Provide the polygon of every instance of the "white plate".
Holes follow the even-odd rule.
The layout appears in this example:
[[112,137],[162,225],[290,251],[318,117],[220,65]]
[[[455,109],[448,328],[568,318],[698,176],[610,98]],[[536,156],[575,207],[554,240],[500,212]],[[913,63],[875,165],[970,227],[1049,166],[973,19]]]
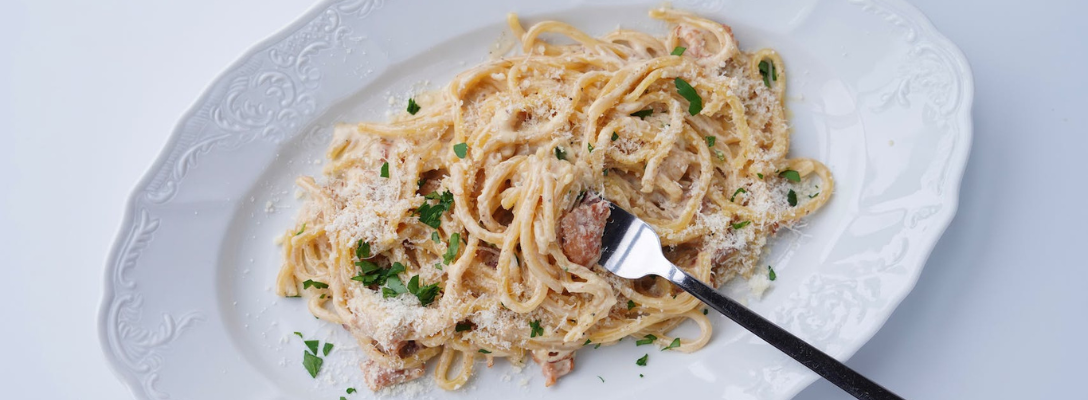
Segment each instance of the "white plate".
[[[281,256],[272,239],[289,226],[298,205],[291,182],[299,174],[316,174],[334,122],[385,119],[387,110],[402,108],[408,91],[440,86],[456,72],[482,60],[505,29],[504,14],[517,10],[528,23],[554,17],[598,35],[619,26],[661,32],[664,26],[645,15],[658,2],[619,0],[504,1],[490,0],[446,2],[349,0],[321,4],[281,33],[262,43],[227,70],[183,118],[168,145],[131,197],[123,227],[108,264],[100,322],[101,344],[116,371],[140,399],[336,399],[350,386],[364,388],[355,363],[359,353],[343,329],[313,320],[300,300],[276,298],[271,289]],[[827,162],[839,183],[834,199],[797,233],[780,235],[766,263],[774,265],[779,279],[764,299],[751,302],[755,310],[840,359],[846,359],[873,335],[913,286],[930,251],[955,212],[959,183],[970,146],[972,82],[968,65],[958,49],[938,33],[918,11],[896,0],[676,1],[674,6],[695,11],[730,25],[744,48],[775,47],[787,62],[794,153]],[[504,362],[489,371],[481,366],[467,387],[456,393],[433,392],[422,396],[500,399],[525,396],[621,398],[686,395],[771,399],[789,398],[815,379],[815,375],[725,319],[715,318],[715,336],[707,347],[691,355],[635,348],[633,343],[581,352],[575,373],[546,389],[535,366],[517,374]],[[292,331],[337,344],[318,380],[311,379],[300,363],[304,347]],[[636,358],[651,352],[648,367],[635,366]]]

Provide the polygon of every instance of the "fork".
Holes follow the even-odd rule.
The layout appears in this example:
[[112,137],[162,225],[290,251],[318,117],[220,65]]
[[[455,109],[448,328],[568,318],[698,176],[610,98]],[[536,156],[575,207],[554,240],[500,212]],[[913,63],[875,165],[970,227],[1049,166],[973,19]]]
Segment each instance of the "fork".
[[754,312],[746,307],[727,297],[678,268],[665,258],[661,250],[660,239],[648,224],[609,201],[610,214],[602,238],[602,253],[599,263],[606,269],[623,278],[636,279],[651,275],[664,277],[708,305],[856,398],[861,399],[902,399],[900,397]]

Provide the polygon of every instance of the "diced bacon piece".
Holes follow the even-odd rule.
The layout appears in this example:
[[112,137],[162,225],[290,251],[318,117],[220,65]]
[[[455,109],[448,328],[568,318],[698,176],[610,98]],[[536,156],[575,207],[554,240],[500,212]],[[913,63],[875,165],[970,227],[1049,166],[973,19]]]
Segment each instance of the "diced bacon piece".
[[589,267],[596,263],[601,253],[601,240],[610,211],[608,203],[594,196],[590,196],[586,201],[576,206],[560,220],[559,237],[563,252],[571,262]]
[[541,365],[543,374],[545,378],[545,387],[553,386],[559,378],[570,373],[574,367],[574,352],[569,353],[557,360],[551,361],[544,360],[535,352],[531,352],[534,361]]
[[419,378],[424,374],[425,368],[421,365],[414,368],[402,369],[393,369],[385,367],[372,360],[366,360],[361,364],[361,368],[366,385],[373,391],[377,391],[389,386]]

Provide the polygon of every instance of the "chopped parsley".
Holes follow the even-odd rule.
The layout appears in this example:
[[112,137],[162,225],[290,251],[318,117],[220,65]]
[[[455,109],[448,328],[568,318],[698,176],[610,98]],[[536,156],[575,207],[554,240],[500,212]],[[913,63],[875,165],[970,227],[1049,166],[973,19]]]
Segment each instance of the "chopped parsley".
[[433,205],[425,201],[417,210],[420,222],[437,229],[441,224],[441,216],[443,212],[452,210],[453,206],[453,195],[447,190],[440,194],[436,192],[431,193],[425,196],[426,199],[431,199],[438,200],[438,203]]
[[407,112],[411,114],[411,115],[415,115],[421,108],[416,102],[413,97],[408,100],[407,111]]
[[371,257],[371,251],[369,243],[359,240],[357,244],[355,252],[357,258],[361,260],[366,259]]
[[558,146],[554,149],[556,158],[560,160],[565,160],[566,158],[566,151],[561,147]]
[[681,342],[679,338],[674,338],[674,340],[667,346],[662,349],[662,351],[668,350],[670,349],[679,347],[681,344]]
[[436,243],[440,243],[440,237],[437,231],[433,231],[431,236],[431,240]]
[[600,376],[597,376],[603,384],[605,382],[604,378]]
[[305,345],[310,349],[310,351],[316,355],[318,351],[318,347],[320,342],[317,340],[306,340],[308,341],[304,341]]
[[702,309],[703,315],[707,315],[708,313],[708,309],[704,308],[703,311]]
[[627,309],[630,310],[634,308],[636,304],[631,300],[628,300],[627,303]]
[[611,141],[615,141],[619,139],[619,137],[618,133],[614,131],[612,134],[611,139]]
[[478,352],[484,354],[491,354],[491,352],[485,349],[479,349]]
[[360,267],[360,274],[350,279],[360,282],[367,286],[375,285],[380,286],[385,285],[387,281],[392,278],[396,278],[398,285],[400,282],[396,275],[405,270],[404,265],[398,262],[393,263],[389,269],[383,269],[373,262],[365,261],[355,262],[355,264]]
[[670,54],[676,56],[680,56],[686,51],[686,47],[678,46],[676,46]]
[[297,332],[292,332],[300,338],[303,338],[303,335],[299,332],[295,331]]
[[386,278],[386,285],[382,289],[383,298],[392,298],[404,293],[407,293],[408,291],[398,276],[393,275]]
[[328,284],[322,282],[310,280],[307,280],[303,282],[303,288],[306,289],[313,287],[319,289],[321,289],[328,288]]
[[796,206],[797,204],[797,196],[794,190],[790,189],[788,192],[787,197],[788,204],[791,206]]
[[642,339],[636,341],[636,346],[638,346],[650,344],[654,343],[657,339],[657,337],[656,336],[652,334],[648,334]]
[[776,278],[776,274],[772,267],[769,264],[768,266],[768,272],[769,270],[768,276],[769,280],[774,281]]
[[746,189],[742,187],[740,188],[738,188],[733,194],[730,199],[730,202],[734,202],[735,198],[738,194],[745,193],[747,193]]
[[464,159],[467,155],[467,143],[462,142],[454,145],[453,149],[458,158]]
[[349,387],[346,391],[347,394],[352,394],[356,392],[356,389]]
[[427,306],[433,302],[440,289],[437,283],[433,283],[429,285],[421,285],[419,276],[417,275],[411,278],[407,286],[408,293],[415,295],[420,302],[422,306]]
[[715,145],[716,141],[716,137],[714,136],[706,136],[705,139],[707,143],[708,147],[712,147]]
[[304,355],[303,364],[306,370],[311,376],[312,378],[316,378],[316,376],[319,372],[323,363],[323,360],[315,355],[304,351]]
[[594,346],[594,349],[598,349],[601,345],[602,344],[598,343]]
[[455,332],[461,332],[470,330],[472,326],[468,323],[457,323],[455,326]]
[[775,67],[773,63],[766,60],[763,60],[759,62],[758,68],[766,87],[771,88],[771,81],[777,81],[777,73]]
[[720,161],[725,161],[726,159],[725,154],[722,152],[718,150],[715,150],[715,154]]
[[639,374],[639,377],[642,378],[644,377],[643,374]]
[[757,173],[757,175],[759,179],[763,179],[764,177],[765,176],[761,173]]
[[798,172],[794,170],[784,170],[779,175],[783,177],[792,182],[797,183],[801,181],[801,178]]
[[811,199],[816,197],[821,193],[819,192],[816,193],[808,196],[808,198],[810,198]]
[[591,154],[594,149],[594,147],[592,143],[587,143],[587,147],[589,152],[590,152]]
[[322,352],[324,356],[328,356],[328,355],[334,347],[335,346],[331,343],[326,342],[322,349]]
[[679,94],[689,101],[689,108],[688,110],[690,115],[696,115],[703,109],[702,99],[695,89],[687,82],[681,78],[677,77],[674,81],[676,87]]
[[631,116],[638,117],[642,119],[649,116],[653,114],[653,109],[644,109],[646,110],[641,110],[630,114]]
[[455,260],[459,250],[460,241],[460,237],[459,233],[452,233],[449,239],[449,246],[446,252],[443,256],[443,264],[448,265]]
[[306,227],[306,223],[302,223],[304,224],[301,226],[300,230],[295,233],[295,236],[297,236],[301,234],[305,231]]
[[591,339],[587,339],[583,344],[583,346],[589,345],[591,343]]
[[385,178],[389,178],[389,163],[385,161],[381,167],[380,173],[380,177]]
[[748,220],[747,220],[732,224],[733,229],[741,229],[747,226],[752,222]]
[[636,365],[641,366],[646,366],[648,359],[648,354],[645,354],[644,356],[640,358],[636,361]]
[[417,186],[418,188],[422,188],[427,181],[427,178],[423,177],[425,178],[419,178],[421,179],[417,180]]
[[530,322],[531,333],[530,337],[533,338],[531,337],[543,336],[543,329],[540,325],[540,321],[539,320],[535,320]]

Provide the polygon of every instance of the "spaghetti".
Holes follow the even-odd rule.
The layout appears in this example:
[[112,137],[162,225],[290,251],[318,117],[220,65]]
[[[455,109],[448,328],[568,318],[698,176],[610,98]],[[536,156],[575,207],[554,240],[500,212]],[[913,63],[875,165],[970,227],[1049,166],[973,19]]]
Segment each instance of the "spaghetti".
[[[827,168],[813,159],[786,159],[790,138],[784,109],[785,79],[782,59],[772,50],[740,51],[729,27],[685,12],[664,8],[651,10],[650,16],[673,24],[666,38],[620,29],[596,39],[562,22],[545,21],[525,29],[512,13],[508,22],[524,53],[483,63],[457,76],[444,90],[412,100],[409,111],[384,124],[338,125],[324,170],[324,184],[306,176],[297,180],[308,196],[295,226],[284,235],[284,264],[276,281],[279,296],[306,296],[312,314],[347,327],[369,358],[362,365],[367,384],[375,390],[423,375],[425,363],[434,363],[436,385],[451,391],[467,383],[477,359],[505,358],[520,365],[530,356],[543,367],[548,386],[573,369],[575,351],[587,345],[609,345],[629,336],[688,353],[707,344],[712,329],[699,301],[661,279],[623,280],[597,266],[602,215],[594,212],[596,197],[603,197],[650,223],[661,237],[667,258],[685,271],[717,287],[737,275],[757,280],[766,273],[756,265],[768,237],[821,207],[832,195],[833,181]],[[688,319],[699,327],[699,336],[675,339],[668,332]],[[553,44],[540,39],[547,33],[573,39],[573,44]]]

